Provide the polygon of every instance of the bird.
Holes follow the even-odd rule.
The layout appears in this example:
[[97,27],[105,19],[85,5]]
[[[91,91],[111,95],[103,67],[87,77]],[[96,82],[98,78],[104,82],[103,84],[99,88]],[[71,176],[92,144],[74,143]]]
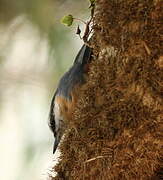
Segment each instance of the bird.
[[49,119],[48,123],[49,127],[53,133],[55,139],[54,141],[53,150],[53,154],[54,154],[56,150],[65,131],[66,127],[65,120],[67,120],[71,118],[72,112],[74,108],[75,103],[78,96],[75,96],[76,91],[85,83],[85,75],[88,70],[89,65],[92,54],[92,50],[88,45],[84,44],[79,51],[76,57],[72,66],[61,78],[58,84],[58,86],[51,101],[49,117]]

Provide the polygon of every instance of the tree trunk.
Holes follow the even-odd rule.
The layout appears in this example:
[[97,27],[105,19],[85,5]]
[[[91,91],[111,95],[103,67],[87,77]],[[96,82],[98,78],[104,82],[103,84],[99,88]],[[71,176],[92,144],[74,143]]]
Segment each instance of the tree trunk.
[[163,28],[161,26],[163,15],[162,2],[158,0],[97,0],[96,3],[94,23],[94,34],[92,40],[93,53],[94,55],[87,78],[87,82],[82,88],[73,114],[73,118],[68,122],[69,128],[64,139],[60,146],[61,154],[62,152],[60,163],[52,169],[57,172],[57,176],[52,178],[54,180],[60,179],[89,180],[124,180],[159,179],[163,178],[163,174],[161,174],[162,162],[162,131],[163,127],[161,122],[163,109],[162,95],[163,89],[162,84],[163,74],[162,70],[163,66],[163,50],[161,46]]

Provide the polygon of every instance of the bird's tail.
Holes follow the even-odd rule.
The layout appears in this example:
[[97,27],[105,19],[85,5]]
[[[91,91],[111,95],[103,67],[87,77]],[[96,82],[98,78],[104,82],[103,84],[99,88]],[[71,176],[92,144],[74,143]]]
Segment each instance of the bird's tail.
[[75,64],[79,63],[84,65],[85,64],[89,62],[92,52],[92,49],[85,44],[84,44],[78,53],[75,59],[74,64]]

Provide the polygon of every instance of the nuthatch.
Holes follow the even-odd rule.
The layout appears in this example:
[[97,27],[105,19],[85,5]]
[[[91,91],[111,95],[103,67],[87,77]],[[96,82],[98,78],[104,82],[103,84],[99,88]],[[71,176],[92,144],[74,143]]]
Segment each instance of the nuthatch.
[[84,77],[84,75],[87,71],[88,64],[90,60],[90,57],[92,52],[91,48],[84,44],[77,55],[74,62],[72,67],[66,72],[60,80],[56,91],[53,98],[52,99],[50,110],[49,125],[50,128],[54,134],[55,140],[53,150],[54,154],[60,141],[62,136],[63,136],[65,128],[65,118],[67,121],[71,115],[71,111],[72,113],[75,101],[74,91],[75,93],[76,88],[80,88],[81,85],[85,82]]

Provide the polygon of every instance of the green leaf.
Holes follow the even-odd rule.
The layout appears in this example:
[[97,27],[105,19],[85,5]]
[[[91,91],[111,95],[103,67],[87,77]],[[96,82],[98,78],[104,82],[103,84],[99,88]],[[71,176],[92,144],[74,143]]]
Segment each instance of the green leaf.
[[61,23],[67,26],[71,26],[73,22],[73,18],[74,19],[72,15],[66,15],[68,16],[64,16],[61,20]]

